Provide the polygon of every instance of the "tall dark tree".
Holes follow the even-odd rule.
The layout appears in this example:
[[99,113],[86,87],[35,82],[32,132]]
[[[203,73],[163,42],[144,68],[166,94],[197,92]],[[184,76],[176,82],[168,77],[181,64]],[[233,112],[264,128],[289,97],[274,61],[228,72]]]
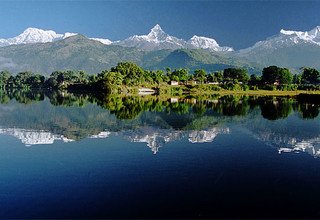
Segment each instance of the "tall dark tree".
[[224,79],[228,81],[234,81],[236,80],[240,82],[247,83],[249,79],[249,76],[247,70],[240,68],[226,68],[228,69],[224,69],[223,74]]
[[290,71],[286,68],[281,68],[277,66],[271,66],[264,68],[262,72],[262,82],[263,82],[270,85],[273,84],[277,83],[280,84],[291,84],[292,82],[293,77]]
[[199,82],[202,83],[206,82],[207,80],[207,75],[205,71],[206,70],[200,69],[198,69],[194,71],[195,75],[194,73],[194,79]]
[[319,84],[320,82],[320,72],[317,70],[313,68],[303,68],[303,71],[301,76],[301,80],[303,84]]
[[0,74],[0,87],[1,89],[5,89],[8,83],[11,76],[11,73],[7,71],[1,71]]

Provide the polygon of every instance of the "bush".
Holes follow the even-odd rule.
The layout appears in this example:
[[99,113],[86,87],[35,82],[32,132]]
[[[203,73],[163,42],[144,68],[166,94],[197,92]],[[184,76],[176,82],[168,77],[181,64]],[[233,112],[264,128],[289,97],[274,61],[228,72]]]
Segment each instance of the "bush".
[[302,84],[304,85],[299,85],[298,88],[300,90],[320,90],[320,85],[306,84]]
[[278,88],[277,87],[273,85],[266,85],[262,88],[266,90],[274,91]]
[[191,89],[199,92],[204,91],[220,91],[222,88],[221,87],[216,85],[200,84],[201,85],[196,85]]

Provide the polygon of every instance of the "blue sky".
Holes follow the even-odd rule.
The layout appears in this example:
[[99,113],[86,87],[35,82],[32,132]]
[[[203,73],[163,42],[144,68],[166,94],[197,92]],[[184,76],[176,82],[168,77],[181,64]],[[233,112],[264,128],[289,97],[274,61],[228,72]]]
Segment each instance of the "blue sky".
[[233,47],[237,49],[250,46],[256,42],[278,33],[281,28],[295,30],[309,30],[320,24],[320,1],[240,1],[207,1],[203,0],[175,1],[164,0],[158,1],[102,1],[87,0],[77,1],[11,1],[0,1],[0,38],[6,38],[16,36],[28,27],[34,27],[54,30],[59,33],[70,32],[78,32],[90,37],[101,37],[113,40],[123,39],[134,34],[147,34],[152,27],[158,23],[166,33],[188,40],[192,35],[206,36],[216,39],[220,45]]

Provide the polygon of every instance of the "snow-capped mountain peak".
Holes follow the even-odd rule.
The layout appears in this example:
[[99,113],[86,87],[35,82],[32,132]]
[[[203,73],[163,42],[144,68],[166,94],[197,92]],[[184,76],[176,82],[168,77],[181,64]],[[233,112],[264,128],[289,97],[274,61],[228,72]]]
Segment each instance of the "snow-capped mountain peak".
[[71,37],[79,34],[77,33],[73,33],[67,32],[63,35],[63,39],[65,39],[69,37]]
[[206,48],[215,47],[219,47],[218,43],[213,39],[205,37],[202,37],[200,36],[195,35],[189,40],[190,44],[191,44],[197,47]]
[[281,29],[278,35],[276,35],[267,39],[263,41],[260,41],[256,43],[251,47],[241,50],[240,49],[240,53],[245,53],[243,54],[250,53],[256,51],[266,50],[270,51],[275,50],[281,48],[291,47],[297,45],[305,45],[316,46],[316,47],[320,46],[320,26],[318,26],[313,29],[312,30],[303,32],[304,31],[297,31],[287,30]]
[[112,44],[112,41],[108,40],[110,39],[96,38],[89,38],[89,39],[97,41],[103,44],[108,45]]
[[25,31],[16,37],[8,39],[9,44],[17,44],[36,43],[42,43],[51,42],[55,39],[63,37],[63,35],[62,34],[58,34],[55,32],[51,30],[44,30],[36,28],[27,28]]
[[305,33],[305,32],[298,31],[294,31],[281,29],[280,32],[280,34],[287,35],[301,35]]
[[307,33],[313,38],[313,39],[320,43],[320,26],[318,26],[316,27]]
[[135,35],[128,38],[122,41],[118,41],[113,43],[115,44],[127,47],[135,47],[140,49],[149,50],[170,49],[189,48],[193,49],[197,48],[208,49],[215,51],[233,51],[233,49],[229,47],[220,47],[218,43],[213,39],[205,37],[201,37],[194,35],[190,40],[186,41],[173,36],[171,36],[164,31],[159,24],[156,24],[150,31],[147,35]]
[[312,40],[316,39],[320,37],[320,26],[318,26],[313,29],[309,31],[304,32],[300,31],[294,31],[281,29],[280,32],[280,36],[283,35],[289,35],[296,36],[301,39],[304,40]]
[[169,35],[165,33],[162,29],[159,24],[156,24],[151,30],[149,34],[147,36],[148,38],[156,40],[165,40]]
[[208,49],[216,51],[233,51],[233,48],[229,47],[220,47],[218,43],[214,39],[206,37],[194,35],[188,42],[188,44],[189,44],[196,48]]
[[64,39],[78,34],[76,33],[70,33],[68,32],[64,34],[59,34],[54,31],[50,30],[43,30],[38,28],[34,28],[30,27],[30,28],[25,29],[21,34],[15,37],[6,39],[0,39],[0,46],[5,46],[22,44],[39,43],[43,43],[52,42],[58,40]]
[[169,35],[163,31],[161,27],[157,23],[150,31],[147,35],[135,35],[128,38],[124,40],[114,42],[114,44],[126,47],[134,47],[145,50],[149,50],[170,49],[175,49],[182,48],[186,47],[186,42],[183,40]]

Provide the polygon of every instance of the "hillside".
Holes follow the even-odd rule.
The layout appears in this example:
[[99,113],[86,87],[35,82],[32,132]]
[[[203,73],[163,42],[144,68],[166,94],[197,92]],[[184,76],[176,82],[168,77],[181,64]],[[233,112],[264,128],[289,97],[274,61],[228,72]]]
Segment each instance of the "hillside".
[[84,70],[90,73],[97,73],[116,65],[120,61],[131,61],[147,69],[163,69],[167,67],[176,68],[188,68],[191,70],[198,68],[204,68],[208,71],[218,70],[231,66],[244,66],[250,69],[252,65],[247,62],[235,60],[231,57],[231,53],[219,52],[213,52],[203,49],[189,49],[167,50],[147,51],[130,47],[125,47],[114,45],[106,45],[94,40],[91,40],[81,35],[77,35],[61,40],[52,42],[16,45],[8,46],[0,48],[0,70],[8,70],[14,73],[21,71],[27,71],[39,72],[45,74],[49,74],[56,70],[63,70],[67,69],[80,70]]

